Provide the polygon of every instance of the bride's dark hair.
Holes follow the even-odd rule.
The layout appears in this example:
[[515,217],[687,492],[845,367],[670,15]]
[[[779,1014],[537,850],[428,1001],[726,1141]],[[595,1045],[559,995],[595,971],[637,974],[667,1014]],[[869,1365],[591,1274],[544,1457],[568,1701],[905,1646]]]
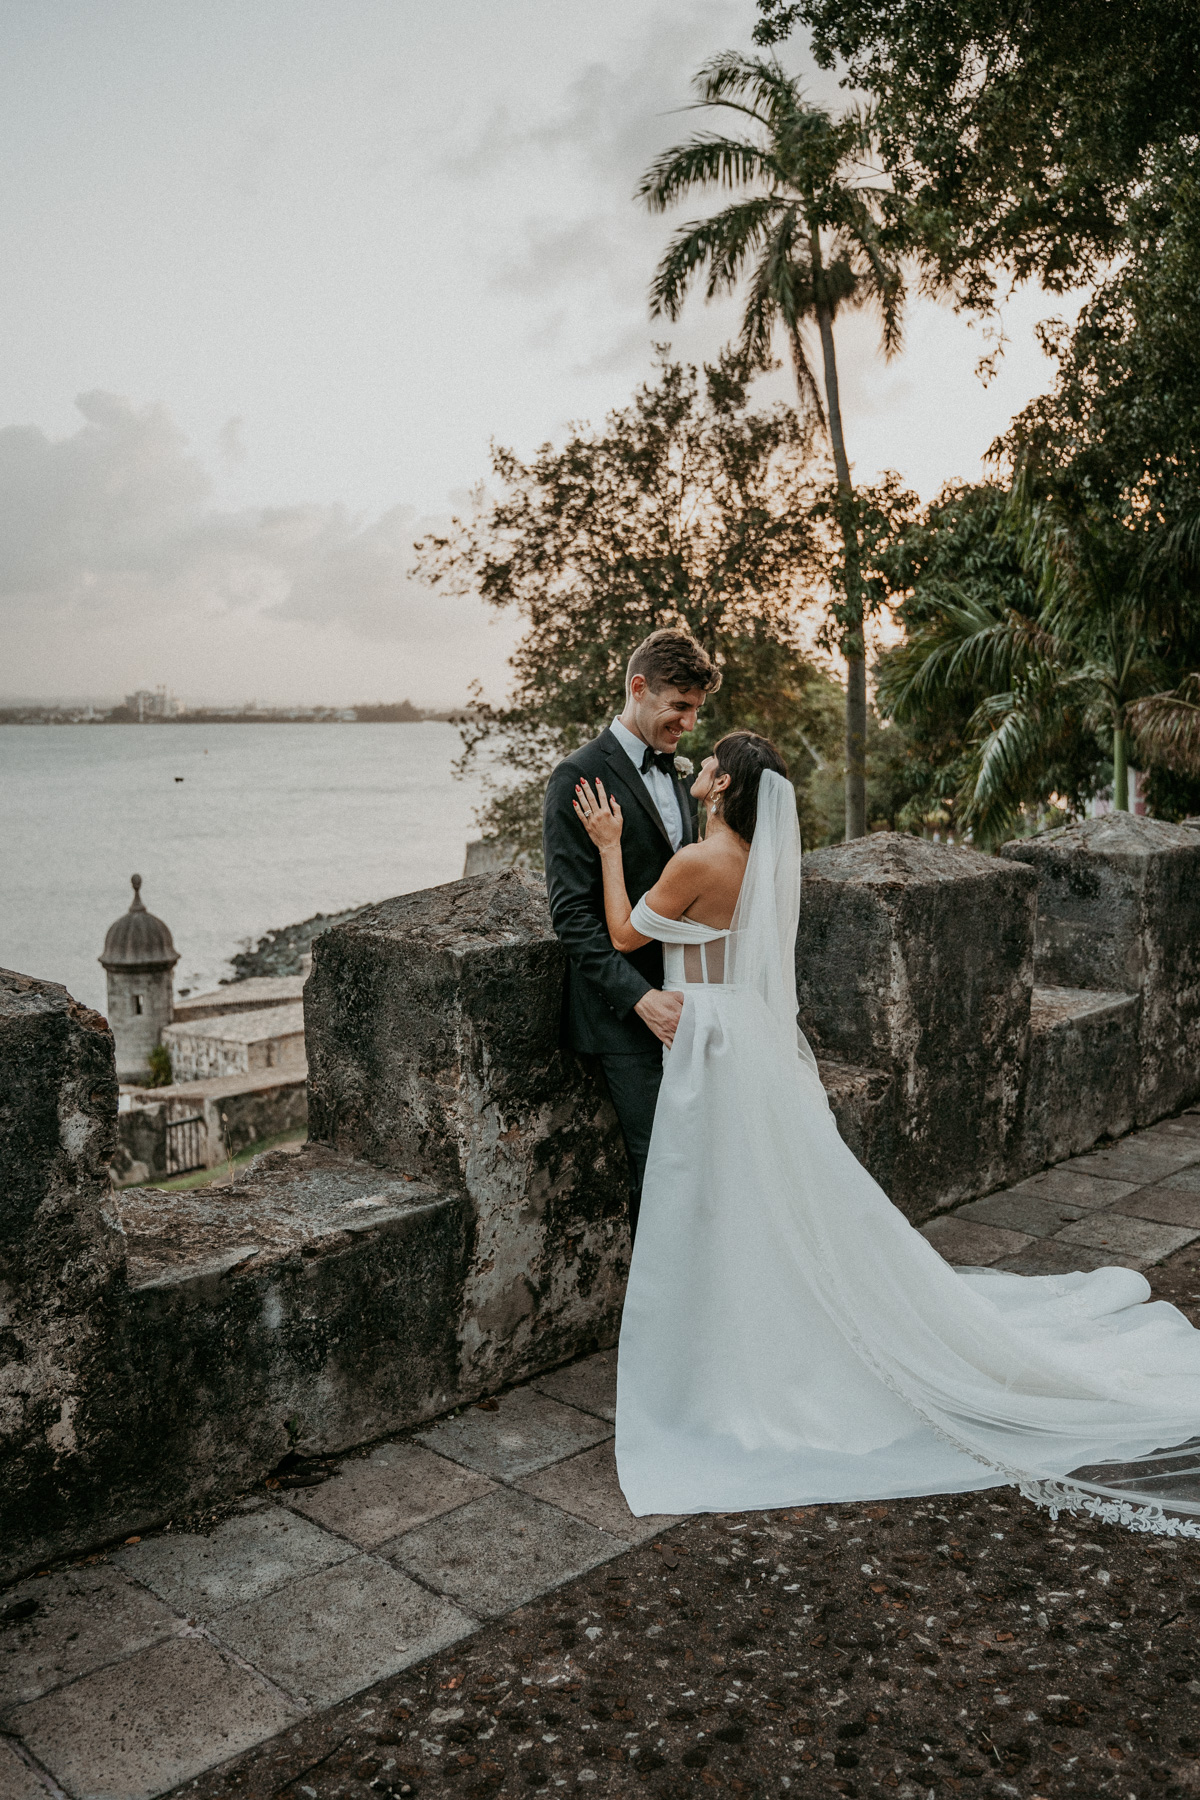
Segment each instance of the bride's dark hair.
[[770,769],[786,778],[788,773],[786,763],[774,745],[764,737],[747,729],[728,733],[718,742],[714,750],[719,771],[729,777],[729,784],[718,797],[717,810],[723,822],[748,844],[752,842],[756,823],[759,782],[763,770]]

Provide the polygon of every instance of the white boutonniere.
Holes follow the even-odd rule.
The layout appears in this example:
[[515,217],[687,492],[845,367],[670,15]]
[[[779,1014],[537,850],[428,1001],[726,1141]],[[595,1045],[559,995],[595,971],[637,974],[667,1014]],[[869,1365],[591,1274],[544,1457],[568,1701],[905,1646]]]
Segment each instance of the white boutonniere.
[[681,777],[690,777],[694,771],[693,762],[686,756],[677,753],[674,758],[674,767],[677,774]]

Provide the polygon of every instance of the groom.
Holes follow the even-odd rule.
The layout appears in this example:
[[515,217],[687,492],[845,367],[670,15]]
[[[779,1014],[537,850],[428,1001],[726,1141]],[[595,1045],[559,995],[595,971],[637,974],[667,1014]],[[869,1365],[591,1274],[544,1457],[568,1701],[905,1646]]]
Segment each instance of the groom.
[[671,1043],[683,1003],[678,993],[663,993],[662,947],[655,941],[627,955],[614,950],[606,927],[600,857],[572,808],[576,783],[600,778],[621,803],[625,817],[620,849],[631,904],[654,886],[674,851],[697,838],[697,808],[680,776],[691,767],[675,754],[681,736],[692,731],[705,697],[719,687],[722,675],[704,649],[684,630],[666,629],[653,632],[634,652],[627,666],[625,708],[608,729],[560,763],[549,779],[544,804],[544,858],[552,924],[569,958],[565,1004],[566,1043],[595,1058],[603,1072],[622,1131],[630,1163],[629,1226],[633,1239],[662,1068],[662,1045]]

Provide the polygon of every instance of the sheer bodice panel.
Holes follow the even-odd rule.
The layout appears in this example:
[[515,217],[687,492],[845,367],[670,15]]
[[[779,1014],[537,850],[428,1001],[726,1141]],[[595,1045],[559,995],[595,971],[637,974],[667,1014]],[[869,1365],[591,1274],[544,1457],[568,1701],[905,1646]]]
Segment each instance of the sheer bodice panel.
[[648,906],[643,897],[632,910],[630,923],[637,931],[662,943],[664,952],[664,989],[680,990],[689,985],[725,985],[726,944],[730,933],[686,918],[675,920],[664,918]]

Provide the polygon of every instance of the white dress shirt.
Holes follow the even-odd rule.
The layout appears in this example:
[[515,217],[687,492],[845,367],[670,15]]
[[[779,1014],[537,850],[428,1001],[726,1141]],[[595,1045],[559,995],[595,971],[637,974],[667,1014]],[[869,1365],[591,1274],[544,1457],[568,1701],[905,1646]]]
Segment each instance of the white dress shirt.
[[666,830],[673,851],[678,851],[683,840],[683,824],[675,784],[665,772],[654,764],[643,774],[641,766],[647,746],[623,725],[619,717],[613,720],[611,729],[618,742],[628,756],[651,798]]

